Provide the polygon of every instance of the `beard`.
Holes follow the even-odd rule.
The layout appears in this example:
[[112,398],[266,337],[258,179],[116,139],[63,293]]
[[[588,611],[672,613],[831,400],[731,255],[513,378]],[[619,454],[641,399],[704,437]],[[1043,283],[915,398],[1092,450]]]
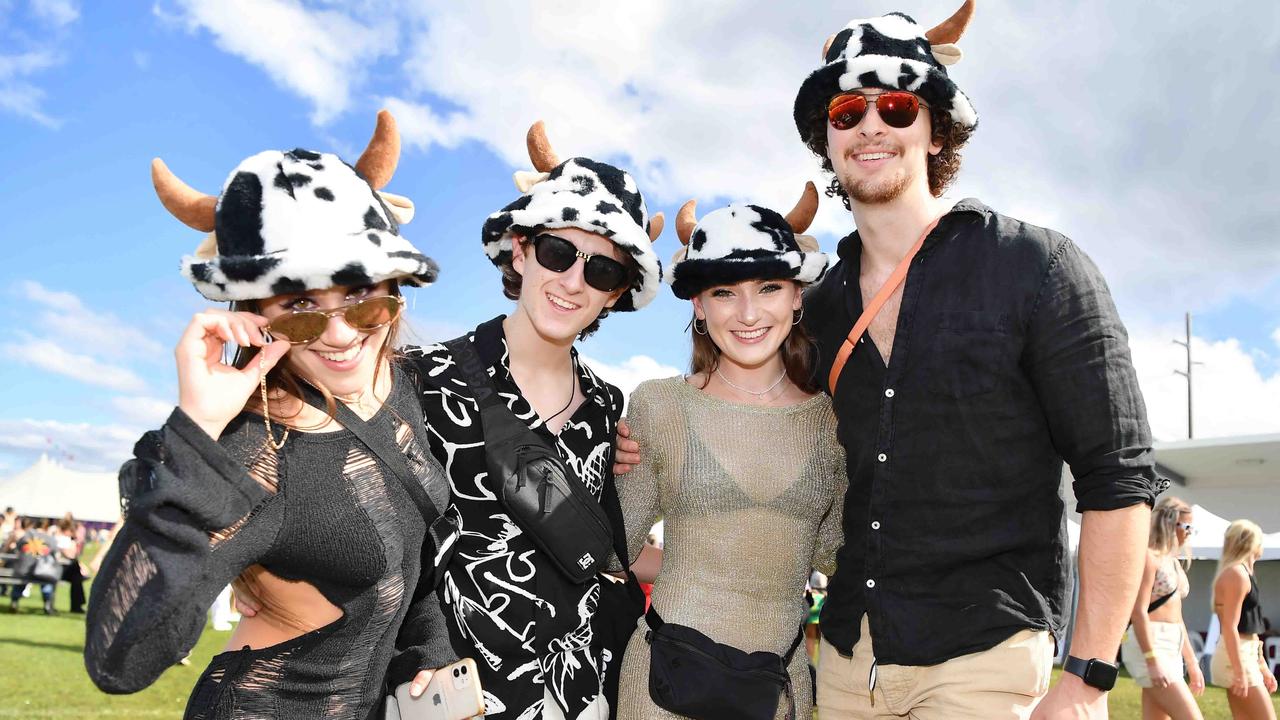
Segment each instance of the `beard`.
[[910,185],[913,177],[905,171],[899,171],[888,177],[875,179],[856,180],[846,174],[840,177],[840,183],[846,194],[853,200],[862,204],[883,204],[893,201],[903,194]]

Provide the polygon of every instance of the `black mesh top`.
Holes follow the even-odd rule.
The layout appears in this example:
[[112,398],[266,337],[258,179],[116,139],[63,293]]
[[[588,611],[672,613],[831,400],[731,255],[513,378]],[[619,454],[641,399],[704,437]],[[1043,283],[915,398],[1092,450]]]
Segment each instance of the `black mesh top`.
[[[193,647],[204,627],[206,611],[220,591],[247,567],[258,563],[279,577],[309,582],[344,613],[338,621],[269,648],[217,654],[194,689],[186,710],[186,718],[371,718],[378,712],[391,662],[395,681],[404,681],[419,667],[437,667],[454,660],[434,592],[412,602],[421,569],[426,522],[399,480],[348,430],[320,433],[292,432],[278,453],[267,442],[261,416],[243,412],[216,442],[177,408],[162,429],[145,434],[119,474],[126,518],[94,584],[88,613],[85,658],[90,677],[104,692],[127,693],[145,688]],[[448,488],[442,469],[427,452],[421,409],[407,375],[397,368],[390,398],[369,422],[374,431],[392,435],[437,508],[448,506]],[[413,615],[414,637],[396,637],[407,614]]]

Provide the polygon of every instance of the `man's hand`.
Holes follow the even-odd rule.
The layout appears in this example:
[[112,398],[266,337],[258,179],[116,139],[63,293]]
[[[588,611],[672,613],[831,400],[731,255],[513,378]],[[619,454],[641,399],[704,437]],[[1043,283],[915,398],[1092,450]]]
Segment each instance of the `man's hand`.
[[1053,686],[1041,701],[1031,716],[1031,720],[1108,720],[1107,693],[1085,684],[1081,678],[1069,673],[1063,673],[1057,684]]
[[234,608],[244,617],[255,617],[261,609],[261,602],[242,579],[238,577],[232,582]]
[[628,472],[641,462],[640,447],[638,443],[630,439],[630,433],[625,418],[619,420],[615,443],[615,460],[613,471],[615,475],[621,475]]

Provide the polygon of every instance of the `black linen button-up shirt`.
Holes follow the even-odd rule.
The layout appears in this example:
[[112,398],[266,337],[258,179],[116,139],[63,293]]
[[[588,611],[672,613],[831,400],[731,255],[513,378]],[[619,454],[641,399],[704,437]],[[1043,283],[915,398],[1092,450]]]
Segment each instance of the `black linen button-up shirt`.
[[[973,199],[965,199],[944,216],[927,239],[907,274],[889,366],[865,334],[843,370],[834,402],[840,440],[846,449],[849,484],[844,513],[845,541],[821,616],[822,633],[837,650],[848,655],[859,638],[861,615],[867,614],[878,661],[886,664],[929,665],[994,646],[1022,628],[1048,630],[1061,639],[1068,607],[1069,571],[1065,513],[1059,490],[1064,459],[1071,466],[1078,511],[1115,509],[1153,500],[1160,487],[1153,465],[1145,408],[1130,357],[1126,333],[1098,268],[1070,240],[1057,233],[1002,216]],[[819,377],[826,381],[835,354],[863,309],[859,287],[861,242],[856,231],[839,243],[839,260],[821,284],[806,294],[804,319],[819,348]]]

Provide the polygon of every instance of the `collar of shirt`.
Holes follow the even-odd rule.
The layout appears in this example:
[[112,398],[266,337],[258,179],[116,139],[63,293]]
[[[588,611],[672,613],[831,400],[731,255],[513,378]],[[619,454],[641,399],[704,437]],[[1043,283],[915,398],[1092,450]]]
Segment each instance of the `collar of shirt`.
[[[479,325],[474,332],[474,340],[477,353],[485,367],[501,368],[506,380],[513,382],[510,374],[509,357],[509,349],[506,342],[503,325],[506,315],[500,315]],[[579,387],[587,399],[606,398],[608,394],[605,383],[601,380],[581,361],[576,347],[571,347],[570,352],[578,375]],[[601,400],[595,400],[597,404],[601,404]]]
[[[967,213],[974,213],[985,216],[991,215],[994,211],[976,198],[966,198],[957,202],[943,217],[939,224],[939,229],[949,225],[955,215]],[[861,239],[856,229],[840,241],[837,248],[837,256],[846,263],[860,263],[861,247]],[[922,248],[922,252],[933,246],[941,235],[935,231],[926,242]]]

